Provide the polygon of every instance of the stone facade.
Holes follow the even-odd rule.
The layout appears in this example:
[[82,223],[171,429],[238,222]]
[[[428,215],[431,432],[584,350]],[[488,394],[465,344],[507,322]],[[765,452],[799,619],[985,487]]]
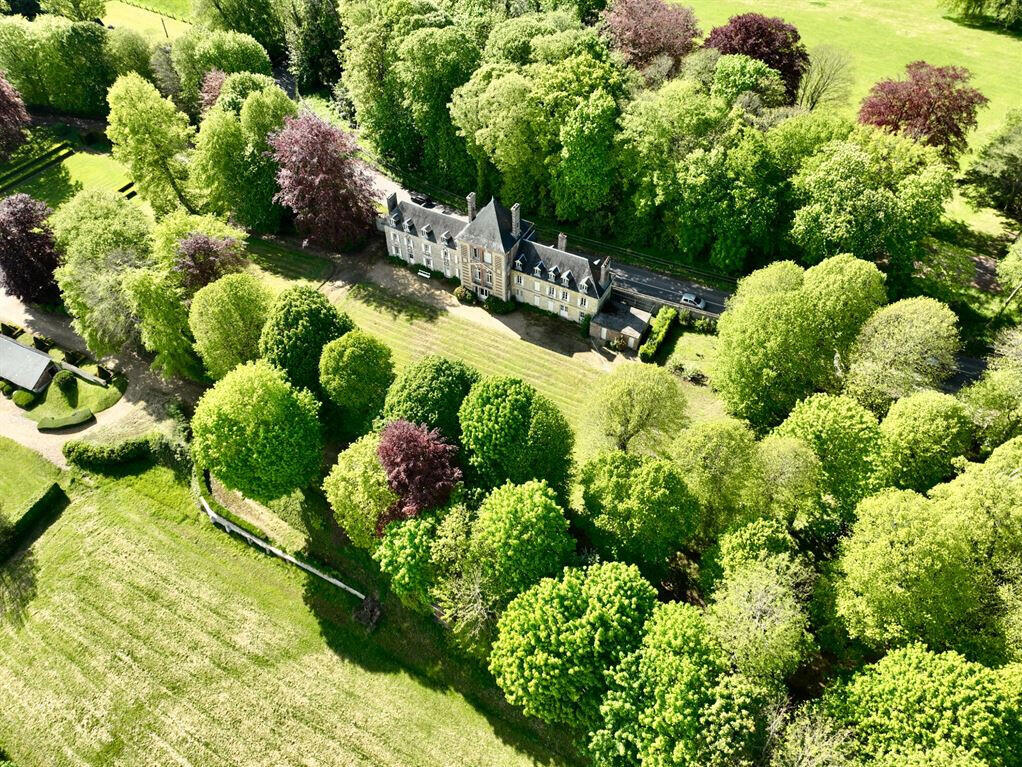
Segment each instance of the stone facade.
[[611,293],[609,258],[591,258],[567,252],[566,237],[561,234],[555,247],[536,242],[534,224],[521,218],[519,204],[507,209],[494,198],[477,213],[474,193],[468,196],[468,216],[462,216],[426,202],[399,201],[393,193],[387,200],[387,212],[381,223],[390,255],[460,280],[462,286],[484,299],[490,295],[505,301],[514,300],[529,304],[576,322],[597,313]]

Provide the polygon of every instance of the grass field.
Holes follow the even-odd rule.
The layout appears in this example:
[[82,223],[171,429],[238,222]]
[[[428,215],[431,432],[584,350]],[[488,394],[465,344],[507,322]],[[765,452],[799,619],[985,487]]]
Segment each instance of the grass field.
[[113,27],[128,27],[153,39],[172,39],[184,33],[190,26],[187,20],[190,14],[188,0],[152,0],[127,3],[116,0],[108,0],[104,22]]
[[48,203],[51,207],[55,207],[83,189],[106,189],[115,191],[127,184],[130,180],[123,166],[108,154],[81,150],[61,162],[33,176],[17,186],[11,192],[23,192]]
[[76,409],[89,408],[94,415],[111,407],[119,401],[128,384],[125,378],[117,378],[107,388],[77,378],[76,391],[69,401],[57,386],[52,385],[47,388],[42,399],[30,409],[24,411],[24,415],[35,422],[49,416],[58,417],[68,415]]
[[972,28],[949,18],[938,0],[732,0],[679,0],[694,9],[704,33],[736,14],[754,12],[781,17],[797,26],[809,48],[825,43],[842,49],[852,56],[855,64],[855,84],[849,109],[855,108],[872,85],[880,79],[901,76],[907,63],[921,59],[935,65],[953,64],[967,67],[975,74],[974,85],[990,99],[989,108],[980,111],[978,130],[970,142],[975,146],[999,126],[1008,110],[1022,106],[1019,97],[1019,72],[1022,67],[1022,38],[994,31]]
[[5,437],[0,436],[0,522],[10,523],[23,512],[26,504],[34,499],[59,476],[58,468],[44,459],[36,453]]
[[[317,598],[330,602],[339,619],[315,613],[304,573],[252,550],[214,529],[197,511],[186,487],[168,469],[154,468],[139,474],[77,482],[71,504],[30,550],[31,568],[22,567],[22,577],[34,582],[18,623],[0,622],[0,742],[19,767],[78,765],[373,765],[403,767],[422,765],[556,765],[566,763],[539,743],[531,725],[477,700],[492,694],[480,686],[459,693],[451,684],[462,684],[438,668],[444,660],[424,650],[423,636],[400,636],[386,621],[369,637],[349,619],[352,602],[334,590]],[[382,648],[402,644],[422,654],[410,668]]]

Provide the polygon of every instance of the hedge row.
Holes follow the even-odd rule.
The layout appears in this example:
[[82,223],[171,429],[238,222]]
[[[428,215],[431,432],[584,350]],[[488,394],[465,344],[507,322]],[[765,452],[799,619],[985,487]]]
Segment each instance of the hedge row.
[[0,563],[6,560],[21,544],[36,524],[67,499],[61,486],[54,481],[32,501],[21,515],[11,526],[0,529]]
[[142,436],[123,440],[119,442],[105,444],[81,440],[73,440],[64,444],[62,451],[69,464],[83,469],[100,470],[126,463],[144,460],[153,460],[172,465],[182,465],[189,462],[187,447],[158,432],[153,432]]
[[90,408],[85,407],[77,409],[66,415],[60,416],[47,416],[40,419],[37,425],[38,430],[43,431],[61,429],[87,422],[93,417],[93,413]]
[[644,362],[651,362],[662,344],[666,338],[671,327],[678,315],[677,310],[672,307],[666,307],[661,308],[651,324],[651,331],[648,339],[639,349],[638,356]]

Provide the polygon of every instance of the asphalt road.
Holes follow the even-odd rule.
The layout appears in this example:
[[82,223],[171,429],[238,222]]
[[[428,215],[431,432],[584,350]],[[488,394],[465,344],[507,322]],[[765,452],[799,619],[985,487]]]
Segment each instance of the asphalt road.
[[724,311],[726,301],[731,293],[694,282],[666,275],[636,266],[611,260],[611,273],[613,286],[626,297],[629,291],[638,293],[653,300],[676,305],[680,304],[681,293],[692,292],[706,301],[705,313],[718,316]]

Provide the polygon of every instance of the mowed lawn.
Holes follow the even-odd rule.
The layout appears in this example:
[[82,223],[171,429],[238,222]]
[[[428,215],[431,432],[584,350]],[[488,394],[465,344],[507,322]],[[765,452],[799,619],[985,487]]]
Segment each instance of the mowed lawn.
[[[78,765],[305,765],[342,766],[495,765],[564,764],[533,738],[490,711],[484,713],[441,680],[410,673],[379,649],[375,639],[388,620],[371,636],[350,624],[325,626],[305,603],[306,575],[215,530],[198,512],[185,484],[161,467],[117,479],[93,478],[78,484],[72,502],[30,550],[35,596],[24,605],[19,622],[0,622],[0,743],[19,767]],[[353,607],[350,598],[336,596],[337,609],[347,617]]]
[[1022,68],[1022,38],[963,25],[951,18],[938,0],[734,0],[677,0],[694,9],[704,33],[736,14],[754,12],[781,17],[797,26],[808,47],[826,44],[845,50],[854,59],[855,82],[850,109],[856,108],[871,86],[879,79],[902,76],[906,64],[920,59],[935,65],[958,65],[966,67],[975,74],[974,85],[990,99],[989,107],[980,112],[978,129],[970,141],[974,147],[1001,125],[1008,109],[1021,107],[1019,73]]
[[20,516],[29,502],[33,501],[50,485],[59,477],[59,469],[36,453],[5,437],[0,436],[0,523],[12,523],[15,516]]
[[26,193],[55,207],[83,189],[102,189],[115,191],[126,185],[130,180],[123,165],[106,153],[80,150],[56,165],[51,166],[27,179],[10,192]]
[[131,4],[114,0],[108,0],[103,21],[113,27],[128,27],[151,38],[173,39],[186,31],[191,26],[187,19],[190,17],[189,0],[140,0]]

